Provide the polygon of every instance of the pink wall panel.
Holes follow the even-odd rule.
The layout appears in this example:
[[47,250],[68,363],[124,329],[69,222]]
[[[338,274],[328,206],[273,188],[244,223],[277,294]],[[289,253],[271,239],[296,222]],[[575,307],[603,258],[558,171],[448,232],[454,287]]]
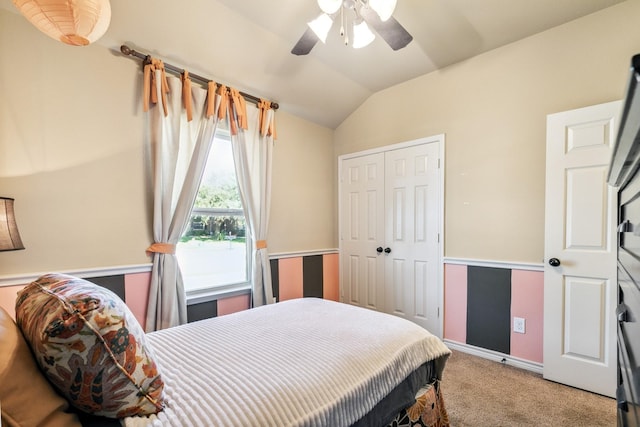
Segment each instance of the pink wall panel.
[[283,301],[303,297],[303,261],[302,257],[294,257],[290,258],[283,258],[279,260],[279,294],[280,298],[279,301]]
[[18,291],[22,289],[26,285],[17,285],[15,286],[0,287],[0,305],[11,317],[15,319],[15,302]]
[[149,296],[149,290],[151,278],[151,272],[144,272],[142,273],[125,274],[124,278],[125,286],[125,298],[126,304],[132,312],[144,330],[146,325],[147,304]]
[[339,301],[339,254],[325,254],[323,257],[323,298],[335,301]]
[[[512,280],[511,293],[512,297],[511,308],[511,345],[510,354],[515,357],[541,363],[543,362],[543,322],[544,276],[542,271],[514,270],[512,272]],[[525,334],[513,333],[513,317],[520,317],[525,319]]]
[[237,312],[245,310],[250,308],[250,294],[245,294],[243,295],[239,295],[232,297],[220,299],[217,302],[217,316],[220,316]]
[[444,332],[443,336],[446,339],[462,343],[466,342],[467,302],[467,266],[463,265],[445,264],[444,269]]

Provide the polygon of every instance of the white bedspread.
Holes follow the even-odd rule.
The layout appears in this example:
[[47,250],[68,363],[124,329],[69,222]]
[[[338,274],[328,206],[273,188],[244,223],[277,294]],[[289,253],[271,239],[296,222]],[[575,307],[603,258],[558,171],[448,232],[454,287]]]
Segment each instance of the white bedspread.
[[151,426],[244,426],[332,426],[347,426],[358,420],[410,373],[426,361],[446,356],[451,352],[439,339],[417,325],[397,317],[340,303],[314,298],[304,298],[261,307],[148,334],[148,340],[153,347],[165,384],[167,406],[164,411],[151,417],[131,417],[123,420],[126,427]]

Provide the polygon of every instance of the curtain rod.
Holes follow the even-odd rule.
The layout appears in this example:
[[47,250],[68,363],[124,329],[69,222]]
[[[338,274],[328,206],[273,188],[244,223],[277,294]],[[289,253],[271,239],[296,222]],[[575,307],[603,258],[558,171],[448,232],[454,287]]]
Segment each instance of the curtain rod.
[[[146,55],[128,47],[127,45],[121,45],[120,50],[123,54],[129,56],[133,56],[144,61],[151,58],[151,55]],[[189,72],[189,76],[192,80],[196,80],[206,85],[213,80],[198,75],[193,73]],[[164,68],[168,70],[180,74],[182,74],[185,70],[167,63],[164,63]],[[244,98],[256,104],[260,103],[260,98],[243,92],[239,92]],[[271,108],[275,110],[279,109],[279,104],[271,101]]]

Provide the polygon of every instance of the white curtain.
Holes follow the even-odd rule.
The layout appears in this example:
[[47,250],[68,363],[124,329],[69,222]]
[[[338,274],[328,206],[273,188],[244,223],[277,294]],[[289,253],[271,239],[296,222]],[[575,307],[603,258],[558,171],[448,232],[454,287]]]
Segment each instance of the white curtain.
[[[192,87],[187,72],[180,79],[166,75],[161,61],[155,60],[145,67],[145,110],[148,110],[149,136],[152,153],[152,166],[154,201],[153,214],[153,234],[154,242],[147,250],[152,257],[153,264],[146,322],[146,331],[153,331],[187,323],[186,296],[182,277],[175,253],[175,247],[187,226],[219,118],[213,111],[220,102],[214,91],[215,83],[209,85],[209,91],[199,87]],[[156,104],[154,108],[149,108],[149,101]]]
[[175,253],[175,248],[188,223],[218,123],[226,119],[230,130],[241,198],[244,206],[249,235],[253,238],[251,281],[254,307],[273,302],[273,293],[266,241],[269,210],[271,179],[271,162],[275,132],[273,112],[270,102],[261,100],[258,106],[250,108],[248,117],[245,100],[237,90],[209,82],[207,90],[193,86],[186,70],[180,79],[166,75],[162,61],[151,59],[145,66],[143,93],[144,110],[149,112],[149,139],[153,155],[153,186],[154,196],[153,233],[154,243],[146,250],[152,257],[153,264],[145,330],[152,331],[187,323],[186,296],[182,277]]
[[249,232],[253,239],[251,280],[252,286],[252,302],[254,307],[273,303],[273,291],[267,245],[267,236],[269,217],[271,189],[272,159],[275,135],[274,114],[269,102],[261,101],[256,107],[252,106],[247,107],[247,130],[240,129],[237,134],[231,137],[235,164],[239,188],[245,212],[246,221]]

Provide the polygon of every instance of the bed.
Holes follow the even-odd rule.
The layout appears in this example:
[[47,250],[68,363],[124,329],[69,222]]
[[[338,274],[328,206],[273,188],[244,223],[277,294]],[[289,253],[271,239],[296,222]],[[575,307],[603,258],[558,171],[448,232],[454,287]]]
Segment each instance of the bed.
[[[135,337],[145,352],[135,357],[146,368],[145,377],[138,381],[138,404],[142,400],[140,390],[149,391],[159,407],[146,413],[136,413],[127,408],[116,417],[95,411],[93,416],[79,416],[85,425],[121,425],[126,427],[159,426],[373,426],[399,425],[447,426],[448,420],[439,384],[450,351],[441,340],[417,325],[397,317],[341,303],[315,298],[302,298],[256,308]],[[34,294],[48,298],[47,314],[53,307],[64,306],[63,314],[81,311],[68,305],[83,300],[84,321],[91,322],[90,315],[98,309],[86,310],[87,300],[74,295],[61,297],[52,290],[56,283],[64,282],[63,292],[91,293],[92,301],[118,298],[107,291],[80,279],[56,275],[42,280],[17,299],[16,310],[17,322],[33,349],[40,366],[59,392],[75,405],[87,410],[68,396],[55,373],[62,372],[69,362],[53,369],[45,364],[54,359],[50,354],[39,357],[38,352],[42,344],[30,343],[36,333],[29,329],[28,301]],[[66,337],[64,343],[56,342],[58,354],[64,346],[64,355],[78,343]],[[97,364],[125,361],[123,356],[113,354]],[[43,310],[39,309],[37,324],[51,324],[52,319],[41,320]],[[93,352],[86,359],[102,360],[102,352]],[[125,310],[123,318],[129,317],[126,306],[116,301],[118,310]],[[135,320],[126,329],[137,334]],[[127,368],[135,376],[136,366]],[[99,344],[83,346],[96,349]],[[2,410],[5,417],[4,400]]]

